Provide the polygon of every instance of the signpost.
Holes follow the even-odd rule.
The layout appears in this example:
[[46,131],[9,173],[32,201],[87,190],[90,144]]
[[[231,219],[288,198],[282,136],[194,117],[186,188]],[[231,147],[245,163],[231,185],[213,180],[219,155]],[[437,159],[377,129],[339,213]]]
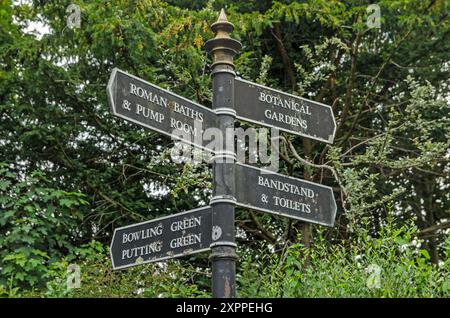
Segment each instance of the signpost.
[[119,269],[211,250],[212,278],[212,297],[229,298],[235,296],[235,265],[236,261],[235,224],[235,205],[322,225],[333,226],[337,208],[332,189],[326,186],[282,175],[236,162],[236,155],[233,149],[215,150],[208,140],[204,140],[203,131],[208,128],[219,128],[224,137],[228,128],[233,128],[236,118],[279,129],[302,136],[329,143],[333,142],[336,125],[331,107],[240,79],[235,78],[233,59],[241,48],[241,43],[229,37],[235,26],[228,21],[223,8],[218,19],[211,27],[217,36],[205,43],[205,48],[212,56],[213,110],[205,107],[116,68],[112,72],[107,88],[108,100],[114,115],[197,147],[214,152],[213,160],[213,194],[209,206],[173,215],[116,229],[110,247],[113,269]]
[[258,124],[269,127],[275,127],[286,132],[295,134],[331,144],[334,140],[336,125],[332,109],[330,106],[303,98],[244,80],[235,78],[235,105],[238,119]]
[[192,210],[152,220],[115,229],[110,249],[112,261],[113,269],[120,269],[137,265],[169,259],[201,252],[209,250],[211,242],[211,207],[206,207]]
[[337,207],[331,188],[323,185],[275,173],[243,164],[236,163],[236,193],[237,205],[244,207],[304,221],[329,226],[333,226]]
[[[235,237],[235,192],[234,188],[235,180],[235,165],[236,155],[232,149],[225,149],[214,154],[215,159],[213,165],[213,196],[211,200],[213,228],[222,234],[213,238],[211,258],[212,266],[212,292],[214,298],[229,298],[235,296],[235,265],[237,259]],[[218,117],[220,131],[224,137],[228,128],[234,128],[235,117],[234,104],[234,80],[235,76],[233,58],[241,48],[241,43],[231,38],[229,34],[233,31],[234,27],[228,20],[222,8],[217,21],[210,26],[216,36],[205,43],[205,48],[212,56],[212,63],[213,101],[212,105]]]
[[203,149],[208,149],[209,140],[203,140],[203,131],[208,128],[217,127],[217,118],[215,113],[210,109],[148,82],[116,68],[112,72],[107,88],[108,99],[110,104],[111,110],[114,115],[165,135]]

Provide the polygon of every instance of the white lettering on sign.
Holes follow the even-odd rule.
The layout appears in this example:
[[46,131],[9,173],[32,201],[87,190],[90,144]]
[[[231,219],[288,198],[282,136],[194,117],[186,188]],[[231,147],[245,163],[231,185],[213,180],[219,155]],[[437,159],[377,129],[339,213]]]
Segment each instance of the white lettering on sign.
[[177,120],[173,118],[171,118],[171,121],[170,128],[176,129],[182,131],[183,131],[187,134],[195,136],[197,136],[198,131],[196,127],[192,127],[192,126],[179,120]]
[[191,234],[173,239],[170,243],[170,247],[173,249],[177,248],[182,247],[193,245],[201,242],[201,233],[197,233],[199,234]]
[[292,110],[296,112],[308,115],[311,115],[310,111],[309,106],[304,104],[301,100],[296,100],[292,98],[287,99],[285,98],[269,94],[270,93],[260,92],[259,98],[259,101],[287,109]]
[[149,108],[143,106],[139,104],[137,104],[136,107],[136,113],[137,115],[141,115],[146,118],[148,118],[153,121],[160,123],[164,120],[164,115]]
[[269,119],[287,124],[291,126],[298,127],[300,127],[304,129],[307,129],[307,121],[304,119],[299,118],[281,113],[271,111],[270,109],[266,109],[264,113],[265,117]]
[[168,99],[165,97],[160,96],[150,91],[146,90],[143,88],[132,83],[130,83],[130,94],[134,95],[151,102],[162,107],[168,107]]
[[294,127],[300,127],[307,130],[308,126],[307,120],[300,118],[302,114],[310,116],[311,114],[310,110],[308,105],[304,104],[301,100],[297,100],[293,98],[286,98],[261,91],[259,94],[258,100],[265,103],[286,109],[293,110],[294,114],[290,115],[274,111],[270,109],[266,109],[264,112],[265,117],[271,120],[278,122],[284,123]]
[[273,197],[275,201],[275,205],[294,210],[299,211],[306,213],[310,213],[311,212],[310,205],[308,204],[289,199],[283,198],[281,198],[277,196],[273,196]]
[[161,241],[157,241],[141,246],[122,250],[122,260],[125,259],[135,258],[143,256],[154,253],[156,253],[160,252],[163,244]]
[[309,198],[314,198],[315,194],[313,190],[312,189],[300,187],[294,184],[277,180],[271,179],[269,177],[259,176],[258,179],[258,185],[272,189],[275,189],[281,191],[286,192],[297,195],[303,196]]
[[197,217],[185,218],[185,219],[173,222],[170,227],[172,231],[176,231],[183,230],[195,227],[201,225],[201,216]]
[[122,243],[129,243],[138,240],[143,240],[149,238],[155,237],[161,235],[163,231],[163,226],[160,222],[157,226],[134,232],[128,233],[124,233],[122,237]]
[[[186,117],[203,122],[203,113],[181,104],[175,101],[171,101],[166,97],[161,96],[154,92],[145,89],[130,82],[130,94],[137,96],[154,104],[165,108],[170,107],[175,112],[183,115]],[[149,110],[144,107],[140,106],[141,108],[138,110],[145,112],[143,117],[149,117]]]
[[176,102],[173,102],[174,106],[174,111],[192,119],[197,120],[201,122],[203,122],[203,113],[200,112],[186,106],[180,104]]

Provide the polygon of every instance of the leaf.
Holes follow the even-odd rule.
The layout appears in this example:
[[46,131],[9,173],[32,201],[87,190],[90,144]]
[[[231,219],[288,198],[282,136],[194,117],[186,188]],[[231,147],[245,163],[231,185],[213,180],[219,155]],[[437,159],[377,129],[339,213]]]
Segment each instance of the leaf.
[[9,180],[0,180],[0,190],[4,191],[11,185],[11,181]]
[[421,249],[419,250],[420,254],[424,256],[426,260],[429,260],[430,258],[429,252],[428,251],[424,249]]
[[62,206],[71,207],[72,205],[76,205],[78,204],[76,200],[70,199],[61,199],[59,202],[60,205]]

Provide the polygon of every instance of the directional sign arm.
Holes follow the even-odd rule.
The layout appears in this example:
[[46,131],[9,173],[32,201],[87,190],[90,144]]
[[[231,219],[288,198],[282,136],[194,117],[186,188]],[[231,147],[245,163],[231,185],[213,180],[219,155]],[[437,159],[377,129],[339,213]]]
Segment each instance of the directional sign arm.
[[236,166],[236,193],[237,205],[244,207],[304,221],[333,227],[337,208],[332,189],[330,187],[311,182],[274,173],[270,171],[238,163]]
[[116,68],[114,68],[111,74],[107,88],[108,101],[113,115],[173,138],[174,140],[178,140],[206,150],[211,150],[210,140],[204,139],[204,130],[218,126],[217,120],[217,116],[214,111],[201,105],[160,87],[150,83]]
[[120,269],[132,266],[169,259],[202,252],[210,249],[212,232],[211,207],[207,206],[202,208],[192,210],[156,219],[115,229],[110,248],[113,269]]
[[336,129],[336,124],[331,106],[303,98],[287,93],[241,79],[235,78],[235,105],[238,119],[269,127],[274,127],[286,132],[328,143],[333,143]]

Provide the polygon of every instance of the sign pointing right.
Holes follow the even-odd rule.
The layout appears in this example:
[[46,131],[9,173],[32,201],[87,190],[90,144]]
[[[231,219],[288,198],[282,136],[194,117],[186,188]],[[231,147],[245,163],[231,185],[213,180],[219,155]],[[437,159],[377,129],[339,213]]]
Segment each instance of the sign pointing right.
[[319,184],[271,172],[271,171],[258,168],[243,164],[236,163],[236,204],[240,206],[304,221],[333,227],[337,208],[332,188]]
[[332,144],[335,136],[336,124],[331,106],[283,92],[264,86],[241,79],[236,78],[234,82],[235,88],[235,106],[238,119],[270,127],[274,127],[284,131],[320,141]]

